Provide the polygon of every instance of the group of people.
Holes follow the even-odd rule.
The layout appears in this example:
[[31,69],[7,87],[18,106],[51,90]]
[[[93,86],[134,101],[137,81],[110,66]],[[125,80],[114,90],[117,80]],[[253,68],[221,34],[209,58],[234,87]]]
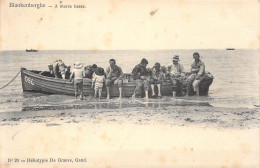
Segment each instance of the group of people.
[[[183,86],[186,85],[188,93],[192,86],[197,95],[199,95],[199,84],[203,77],[205,73],[205,67],[204,63],[200,60],[200,56],[198,52],[194,52],[193,55],[194,61],[191,66],[190,72],[188,76],[185,72],[184,67],[179,62],[180,60],[178,55],[175,55],[172,59],[172,63],[167,66],[161,66],[160,63],[156,63],[151,69],[147,67],[148,63],[147,59],[143,58],[140,63],[133,68],[132,73],[132,77],[134,81],[135,85],[135,89],[132,97],[135,97],[142,92],[142,88],[144,88],[145,94],[145,98],[148,99],[148,92],[151,87],[152,93],[152,97],[156,96],[155,95],[155,86],[157,86],[158,92],[157,96],[161,98],[161,84],[169,80],[172,84],[172,93],[174,97],[178,91],[180,95],[184,95],[183,90]],[[110,89],[113,84],[117,85],[119,90],[119,98],[122,98],[123,77],[123,73],[121,68],[116,63],[115,59],[109,59],[109,66],[104,72],[104,69],[99,67],[95,64],[91,66],[88,66],[83,69],[83,64],[79,62],[74,63],[74,68],[71,72],[69,79],[74,82],[75,94],[76,99],[79,91],[80,95],[80,99],[83,99],[83,78],[88,78],[92,80],[92,86],[95,91],[94,98],[98,96],[101,100],[101,94],[104,83],[107,91],[107,99],[110,99]],[[63,79],[65,79],[65,73],[64,69],[68,67],[60,60],[55,62],[53,68],[53,72],[55,77],[59,77],[57,71],[59,71]],[[59,65],[63,66],[60,70],[56,67]]]
[[148,99],[148,92],[151,85],[152,92],[152,97],[155,96],[154,86],[157,85],[158,91],[158,96],[161,97],[161,84],[167,80],[172,83],[172,93],[174,98],[178,92],[178,95],[184,95],[183,90],[183,86],[186,85],[187,89],[188,95],[192,95],[188,92],[193,88],[197,95],[199,95],[199,84],[203,78],[205,74],[205,67],[204,63],[200,60],[200,56],[198,52],[193,53],[194,62],[192,63],[190,72],[188,78],[186,75],[183,65],[179,63],[180,60],[178,55],[176,55],[172,58],[172,62],[170,65],[161,67],[159,63],[155,63],[154,67],[151,69],[146,68],[148,62],[146,59],[142,59],[141,63],[136,66],[135,67],[132,72],[133,78],[135,82],[136,86],[133,96],[134,98],[140,87],[143,86],[145,91],[145,98]]
[[111,85],[115,84],[118,86],[119,92],[119,98],[122,98],[123,77],[123,73],[121,68],[120,67],[116,65],[116,61],[114,59],[110,59],[109,62],[110,66],[106,69],[106,73],[103,68],[99,67],[98,68],[96,64],[91,65],[93,66],[88,66],[83,69],[83,64],[79,62],[74,63],[74,68],[71,73],[70,77],[70,81],[74,80],[75,96],[77,99],[78,91],[80,92],[80,99],[83,99],[83,78],[87,78],[92,79],[92,87],[95,91],[94,96],[94,98],[96,98],[98,94],[99,99],[101,99],[101,94],[104,83],[105,83],[107,91],[107,99],[110,99],[110,89]]

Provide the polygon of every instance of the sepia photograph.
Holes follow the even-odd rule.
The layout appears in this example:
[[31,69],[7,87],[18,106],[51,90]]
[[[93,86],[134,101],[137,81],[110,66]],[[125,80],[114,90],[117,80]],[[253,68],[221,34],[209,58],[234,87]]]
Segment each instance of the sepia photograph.
[[31,168],[35,167],[66,168],[88,167],[93,168],[171,168],[175,167],[212,168],[260,168],[260,162],[260,68],[260,0],[146,0],[142,1],[126,0],[1,0],[0,15],[0,168]]

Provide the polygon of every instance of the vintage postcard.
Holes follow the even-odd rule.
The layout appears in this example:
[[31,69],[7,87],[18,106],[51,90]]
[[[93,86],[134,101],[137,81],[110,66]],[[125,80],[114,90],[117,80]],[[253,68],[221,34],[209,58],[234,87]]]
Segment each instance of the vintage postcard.
[[260,2],[256,0],[146,0],[142,1],[132,0],[1,0],[0,11],[0,168],[31,168],[35,167],[66,168],[78,167],[101,168],[170,168],[174,167],[219,168],[260,168],[260,127],[259,76],[260,36]]

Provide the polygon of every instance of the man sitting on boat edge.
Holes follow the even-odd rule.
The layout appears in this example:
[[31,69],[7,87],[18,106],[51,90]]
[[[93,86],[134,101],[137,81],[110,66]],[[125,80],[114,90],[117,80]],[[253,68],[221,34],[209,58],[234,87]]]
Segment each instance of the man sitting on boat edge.
[[146,67],[148,65],[148,61],[144,58],[143,57],[140,64],[136,65],[132,71],[132,75],[136,86],[133,94],[132,97],[135,98],[137,94],[141,94],[142,92],[142,87],[144,87],[145,93],[145,98],[148,99],[148,92],[150,85],[149,83],[150,81],[149,77],[150,79],[149,73]]
[[119,98],[122,98],[122,93],[123,79],[122,81],[123,74],[122,70],[118,65],[117,67],[115,59],[110,59],[109,62],[110,66],[106,69],[106,78],[105,82],[107,91],[107,99],[110,99],[110,88],[112,84],[114,84],[118,85],[119,93]]
[[205,64],[200,60],[200,56],[198,52],[194,52],[193,55],[194,61],[191,66],[191,75],[186,79],[187,83],[187,89],[188,95],[192,95],[191,90],[192,92],[192,85],[194,89],[194,90],[199,97],[199,85],[205,74]]
[[179,55],[175,55],[172,59],[172,63],[171,64],[167,66],[167,71],[170,76],[170,79],[173,85],[173,97],[177,96],[176,95],[180,96],[184,94],[182,93],[183,87],[183,79],[185,76],[185,71],[183,65],[179,63],[180,59],[179,60]]

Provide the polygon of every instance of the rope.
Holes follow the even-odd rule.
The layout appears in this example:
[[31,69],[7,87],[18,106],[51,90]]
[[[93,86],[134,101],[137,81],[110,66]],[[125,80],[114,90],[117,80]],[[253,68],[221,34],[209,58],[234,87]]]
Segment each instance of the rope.
[[18,76],[21,71],[19,71],[13,79],[8,83],[2,87],[0,89],[1,90],[7,86],[12,82],[13,82],[16,77]]

